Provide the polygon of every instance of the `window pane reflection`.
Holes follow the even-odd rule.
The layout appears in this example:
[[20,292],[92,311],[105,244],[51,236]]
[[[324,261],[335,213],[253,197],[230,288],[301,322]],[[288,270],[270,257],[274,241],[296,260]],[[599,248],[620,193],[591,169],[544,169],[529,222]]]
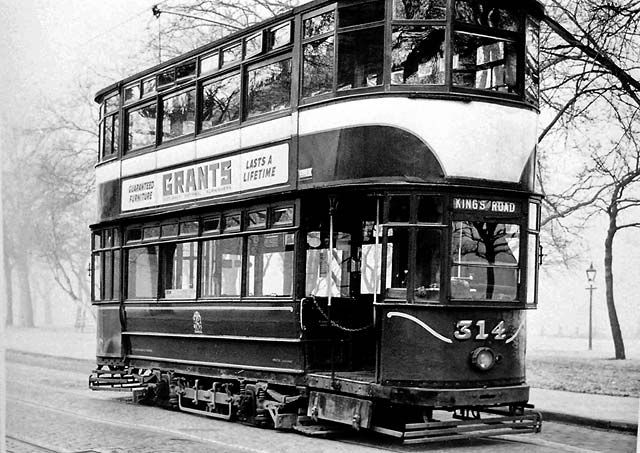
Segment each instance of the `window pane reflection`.
[[248,87],[247,106],[248,116],[249,116],[286,109],[290,107],[291,75],[291,60],[285,60],[248,71]]
[[539,90],[539,25],[531,20],[527,20],[526,41],[525,72],[525,97],[527,101],[535,105],[538,105]]
[[410,19],[414,20],[433,19],[442,20],[446,18],[446,0],[393,0],[393,13],[394,19]]
[[456,0],[455,11],[455,19],[462,22],[477,25],[505,30],[512,31],[519,31],[520,17],[516,12],[497,7],[495,0]]
[[392,67],[391,82],[395,85],[409,84],[414,85],[420,84],[427,85],[434,85],[445,84],[445,27],[423,27],[395,27],[392,36]]
[[128,112],[128,137],[127,150],[130,151],[137,148],[155,144],[156,126],[156,104],[153,104]]
[[514,300],[517,296],[519,248],[520,229],[518,225],[487,222],[458,221],[453,223],[452,238],[452,247],[451,296],[455,299],[483,299]]
[[331,36],[308,43],[303,46],[303,79],[302,96],[307,97],[319,95],[331,92],[333,87],[334,38]]
[[335,24],[335,15],[333,11],[325,13],[306,20],[305,20],[303,25],[304,31],[304,38],[308,38],[317,35],[330,32],[334,30]]
[[162,127],[162,139],[163,141],[189,134],[195,133],[195,90],[191,90],[172,97],[165,98],[163,102]]
[[208,129],[218,125],[239,119],[240,110],[240,75],[238,74],[226,78],[209,83],[203,86],[203,94],[202,101],[203,105],[202,118],[202,129]]
[[517,92],[517,47],[516,43],[500,39],[463,33],[454,33],[453,54],[453,84],[470,88],[494,90],[504,92],[513,93]]

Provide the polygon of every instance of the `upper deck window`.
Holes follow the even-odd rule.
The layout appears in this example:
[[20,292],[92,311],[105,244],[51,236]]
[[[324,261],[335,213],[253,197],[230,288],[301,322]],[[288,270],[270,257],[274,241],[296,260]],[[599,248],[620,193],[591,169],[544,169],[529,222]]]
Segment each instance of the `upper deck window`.
[[302,97],[310,97],[332,92],[333,88],[334,54],[334,37],[331,35],[310,42],[303,45],[303,68]]
[[304,20],[303,27],[304,31],[303,36],[305,39],[332,32],[335,28],[335,11],[329,11]]
[[333,91],[334,71],[334,49],[335,11],[329,11],[304,20],[303,24],[305,41],[302,51],[303,55],[302,70],[303,75],[301,95],[305,97],[322,95]]
[[157,89],[162,89],[167,87],[171,85],[175,82],[175,72],[174,68],[169,69],[171,70],[164,71],[157,76],[157,86],[156,84]]
[[131,151],[135,149],[155,144],[156,136],[156,119],[157,113],[156,104],[150,104],[148,105],[131,110],[127,114],[127,151]]
[[120,130],[120,118],[119,113],[120,99],[120,95],[116,93],[105,98],[101,106],[100,112],[101,116],[101,120],[99,128],[99,159],[102,160],[110,158],[117,155],[119,150]]
[[530,103],[536,106],[538,105],[539,91],[539,23],[531,19],[527,19],[526,30],[525,86],[525,100]]
[[504,39],[494,38],[466,33],[456,32],[453,38],[453,85],[486,90],[492,90],[515,93],[518,86],[517,80],[518,66],[518,47],[517,43]]
[[175,75],[176,81],[181,81],[195,77],[196,73],[196,61],[191,61],[179,66],[175,68]]
[[113,113],[115,114],[108,115],[103,119],[100,128],[100,144],[101,153],[100,158],[105,159],[117,155],[119,148],[120,128],[119,113]]
[[259,54],[262,52],[263,37],[262,32],[258,32],[260,33],[256,33],[245,39],[245,58],[249,58]]
[[219,52],[214,53],[201,58],[200,63],[200,74],[205,74],[209,72],[213,72],[219,68]]
[[268,46],[269,50],[276,49],[282,47],[291,43],[291,23],[287,23],[272,28],[267,32]]
[[384,19],[385,4],[384,0],[365,0],[367,1],[352,4],[339,8],[339,27],[343,28],[346,27],[370,23],[380,21]]
[[153,94],[155,94],[157,90],[156,85],[156,78],[154,77],[150,77],[152,78],[143,79],[142,84],[142,97],[147,96]]
[[455,0],[454,29],[452,40],[452,86],[484,90],[489,90],[512,94],[522,94],[520,75],[523,71],[521,60],[523,37],[521,32],[525,16],[513,7],[506,8],[504,3],[493,0]]
[[195,132],[195,88],[186,92],[176,95],[163,98],[162,125],[162,142]]
[[104,100],[104,112],[107,114],[112,112],[118,109],[120,105],[120,96],[119,94],[115,94],[108,97]]
[[240,42],[237,42],[227,47],[222,50],[222,57],[221,66],[227,66],[232,63],[239,62],[242,58],[242,46]]
[[129,85],[124,88],[124,103],[132,102],[140,98],[141,92],[140,88],[140,84],[141,83],[137,82]]
[[392,36],[392,54],[391,83],[395,85],[443,85],[445,81],[445,28],[441,26],[394,26]]
[[444,20],[446,17],[446,10],[447,0],[393,0],[393,19],[420,20]]
[[341,90],[381,85],[383,80],[384,35],[382,26],[340,33],[338,37],[338,72],[337,89]]
[[247,74],[248,81],[247,102],[247,117],[286,109],[290,107],[291,79],[291,59],[287,59],[265,65],[258,68],[249,70]]
[[240,97],[240,89],[241,85],[240,74],[236,74],[207,83],[202,86],[202,96],[201,129],[204,130],[239,119],[241,98]]
[[391,48],[391,85],[444,85],[446,80],[446,30],[445,25],[447,0],[394,0]]
[[514,11],[499,7],[497,1],[493,0],[456,0],[455,5],[455,20],[470,24],[510,31],[517,31],[520,29],[521,19]]

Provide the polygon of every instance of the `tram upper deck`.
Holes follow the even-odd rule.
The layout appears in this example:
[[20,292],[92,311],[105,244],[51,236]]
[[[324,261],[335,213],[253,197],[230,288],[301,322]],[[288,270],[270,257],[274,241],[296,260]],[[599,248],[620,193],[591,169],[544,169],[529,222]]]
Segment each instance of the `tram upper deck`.
[[99,222],[190,202],[196,205],[239,199],[248,193],[265,194],[349,183],[443,183],[461,181],[501,183],[516,190],[532,190],[538,95],[538,19],[543,7],[535,0],[512,3],[486,0],[369,0],[365,1],[313,2],[135,75],[100,91],[95,100],[101,104],[100,152],[96,175],[99,189]]

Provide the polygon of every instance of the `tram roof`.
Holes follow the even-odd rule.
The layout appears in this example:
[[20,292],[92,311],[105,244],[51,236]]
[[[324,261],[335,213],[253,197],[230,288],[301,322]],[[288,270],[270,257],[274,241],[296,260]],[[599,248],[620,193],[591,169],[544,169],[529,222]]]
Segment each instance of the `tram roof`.
[[[136,73],[112,84],[98,91],[95,96],[94,101],[98,103],[102,102],[104,96],[129,83],[146,76],[155,73],[206,52],[214,49],[227,42],[248,34],[283,20],[294,16],[299,13],[319,7],[326,4],[335,3],[355,3],[364,1],[362,0],[315,0],[293,8],[288,11],[252,25],[225,36],[166,61]],[[536,13],[540,15],[544,14],[545,7],[540,0],[522,0],[522,4]]]

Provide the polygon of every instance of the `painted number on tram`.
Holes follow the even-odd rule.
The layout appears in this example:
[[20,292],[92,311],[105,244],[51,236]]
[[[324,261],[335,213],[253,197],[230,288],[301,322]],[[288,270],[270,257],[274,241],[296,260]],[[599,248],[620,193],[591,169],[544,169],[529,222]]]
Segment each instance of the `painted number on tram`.
[[456,329],[454,332],[454,337],[459,340],[470,340],[473,336],[475,340],[486,340],[492,335],[495,340],[505,340],[506,336],[505,322],[501,320],[488,334],[488,327],[485,320],[479,320],[475,322],[472,320],[460,320],[456,325]]

